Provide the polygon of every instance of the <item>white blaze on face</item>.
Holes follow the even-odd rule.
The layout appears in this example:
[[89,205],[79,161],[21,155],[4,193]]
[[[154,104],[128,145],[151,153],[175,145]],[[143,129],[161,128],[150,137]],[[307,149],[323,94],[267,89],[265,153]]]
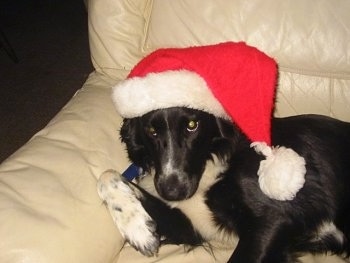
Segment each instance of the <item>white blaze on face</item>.
[[168,175],[173,174],[175,170],[174,159],[174,143],[172,139],[171,133],[168,129],[167,136],[167,148],[165,154],[165,159],[166,161],[163,170],[164,175]]
[[162,171],[164,176],[168,176],[174,174],[181,175],[182,173],[176,166],[175,161],[174,161],[176,158],[174,149],[175,147],[174,145],[175,141],[173,137],[172,136],[171,127],[170,127],[168,122],[168,118],[166,118],[167,132],[166,139],[167,147],[165,152],[164,161],[164,166],[162,167]]

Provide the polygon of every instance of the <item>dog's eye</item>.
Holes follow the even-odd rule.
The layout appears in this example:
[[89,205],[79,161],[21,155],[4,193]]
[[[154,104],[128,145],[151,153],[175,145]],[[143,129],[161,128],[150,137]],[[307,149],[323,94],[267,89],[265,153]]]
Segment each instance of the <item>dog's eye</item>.
[[151,126],[149,127],[147,127],[146,130],[148,134],[154,137],[157,136],[157,132],[155,128]]
[[188,130],[186,131],[192,132],[196,131],[198,127],[198,121],[192,120],[190,120],[187,125],[186,129]]

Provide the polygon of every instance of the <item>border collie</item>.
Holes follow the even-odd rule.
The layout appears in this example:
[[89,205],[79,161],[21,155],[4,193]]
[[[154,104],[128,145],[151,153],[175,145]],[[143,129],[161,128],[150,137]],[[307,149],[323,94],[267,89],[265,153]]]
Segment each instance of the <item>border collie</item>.
[[250,147],[251,142],[235,124],[202,111],[180,107],[152,111],[140,117],[124,120],[120,133],[122,141],[126,143],[127,150],[130,160],[142,169],[144,175],[139,184],[130,183],[114,171],[107,171],[101,177],[98,184],[99,195],[106,203],[115,222],[128,242],[143,254],[150,256],[156,254],[161,243],[183,244],[191,246],[197,246],[216,241],[234,244],[238,238],[238,243],[228,262],[243,263],[288,263],[298,261],[298,257],[305,253],[335,253],[345,258],[350,256],[350,124],[324,116],[314,115],[303,115],[284,118],[273,118],[272,123],[272,145],[281,145],[291,148],[304,158],[306,162],[305,184],[291,201],[280,201],[271,199],[262,192],[259,186],[257,172],[260,162],[263,158]]

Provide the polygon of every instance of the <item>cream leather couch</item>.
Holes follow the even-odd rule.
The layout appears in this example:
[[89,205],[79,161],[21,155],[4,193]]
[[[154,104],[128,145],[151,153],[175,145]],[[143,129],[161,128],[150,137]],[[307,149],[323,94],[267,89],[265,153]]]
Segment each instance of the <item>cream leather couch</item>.
[[[146,258],[127,245],[123,247],[123,241],[96,192],[96,179],[104,170],[112,168],[122,171],[129,165],[123,147],[119,141],[118,130],[122,120],[114,110],[110,97],[110,87],[125,77],[138,60],[153,50],[161,47],[198,45],[228,41],[245,41],[260,48],[275,58],[280,64],[280,73],[276,115],[282,116],[304,113],[319,113],[350,121],[350,0],[287,0],[283,1],[273,0],[92,0],[88,1],[91,54],[96,71],[91,74],[82,88],[47,126],[0,166],[0,263],[47,263],[174,262],[225,262],[232,250],[221,248],[214,249],[215,258],[201,248],[185,253],[182,246],[166,246],[161,249],[158,258]],[[338,257],[315,257],[307,256],[304,262],[342,262]],[[129,101],[131,106],[138,101]]]

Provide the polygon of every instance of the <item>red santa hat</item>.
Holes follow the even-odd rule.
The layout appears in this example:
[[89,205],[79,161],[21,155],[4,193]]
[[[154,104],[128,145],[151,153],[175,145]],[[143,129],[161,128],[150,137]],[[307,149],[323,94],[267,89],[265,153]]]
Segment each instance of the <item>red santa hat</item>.
[[[257,49],[242,43],[227,42],[214,45],[189,47],[185,48],[171,48],[159,49],[142,59],[132,70],[125,81],[118,83],[113,89],[112,98],[119,114],[125,118],[132,118],[141,116],[153,110],[172,107],[186,107],[202,110],[219,117],[228,119],[236,123],[252,142],[252,146],[259,153],[265,155],[267,159],[262,161],[258,172],[261,189],[270,197],[281,200],[292,200],[304,183],[304,159],[299,156],[291,149],[283,151],[294,156],[298,165],[291,164],[291,156],[285,156],[276,159],[278,149],[287,149],[282,147],[271,148],[271,136],[270,132],[277,76],[277,65],[273,59]],[[283,176],[274,167],[281,167],[286,157],[292,169]],[[297,180],[291,188],[291,179]]]

